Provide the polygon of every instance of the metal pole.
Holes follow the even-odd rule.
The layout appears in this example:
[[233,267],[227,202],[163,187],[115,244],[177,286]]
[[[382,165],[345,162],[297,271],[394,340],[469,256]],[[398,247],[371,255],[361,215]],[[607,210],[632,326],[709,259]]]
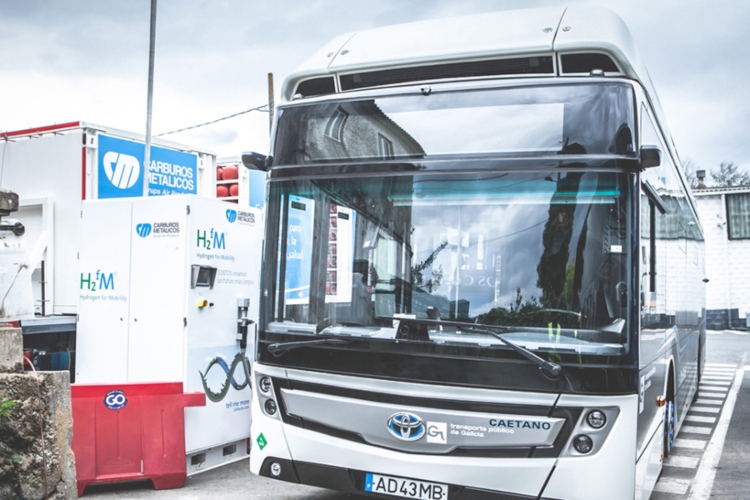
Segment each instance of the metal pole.
[[143,196],[147,197],[149,192],[150,174],[149,170],[150,162],[151,135],[152,113],[153,91],[154,66],[155,52],[156,19],[157,7],[157,0],[151,0],[150,35],[149,58],[147,101],[147,115],[145,144],[143,178]]
[[269,134],[272,130],[274,118],[274,107],[275,103],[274,98],[274,90],[273,73],[268,73],[268,96],[269,118]]

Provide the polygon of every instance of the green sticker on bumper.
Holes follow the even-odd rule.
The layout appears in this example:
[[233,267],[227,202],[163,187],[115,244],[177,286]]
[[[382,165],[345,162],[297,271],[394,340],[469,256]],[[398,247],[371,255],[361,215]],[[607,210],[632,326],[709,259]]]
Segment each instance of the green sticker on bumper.
[[264,447],[268,444],[263,434],[261,433],[256,440],[260,450],[262,451]]

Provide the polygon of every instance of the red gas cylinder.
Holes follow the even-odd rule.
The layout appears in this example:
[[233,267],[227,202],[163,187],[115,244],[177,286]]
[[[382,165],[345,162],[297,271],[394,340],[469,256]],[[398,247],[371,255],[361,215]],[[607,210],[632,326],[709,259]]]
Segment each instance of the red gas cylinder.
[[216,170],[216,180],[222,180],[223,167],[217,167]]
[[221,198],[229,196],[229,189],[227,185],[217,185],[216,190],[216,196],[217,198]]
[[232,180],[238,178],[238,167],[235,165],[231,165],[223,168],[222,177],[223,180]]
[[232,196],[238,196],[238,185],[237,183],[233,183],[229,185],[229,195]]

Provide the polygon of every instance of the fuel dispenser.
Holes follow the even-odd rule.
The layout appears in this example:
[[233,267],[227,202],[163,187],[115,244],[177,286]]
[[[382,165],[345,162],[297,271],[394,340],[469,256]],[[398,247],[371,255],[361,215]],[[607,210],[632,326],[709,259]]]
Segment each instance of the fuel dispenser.
[[233,205],[223,201],[187,195],[88,201],[83,203],[79,285],[80,289],[76,376],[76,384],[150,384],[182,382],[185,393],[205,393],[205,406],[185,407],[185,464],[188,475],[244,458],[249,454],[251,385],[250,373],[255,323],[258,317],[259,281],[263,232],[263,213],[258,209]]

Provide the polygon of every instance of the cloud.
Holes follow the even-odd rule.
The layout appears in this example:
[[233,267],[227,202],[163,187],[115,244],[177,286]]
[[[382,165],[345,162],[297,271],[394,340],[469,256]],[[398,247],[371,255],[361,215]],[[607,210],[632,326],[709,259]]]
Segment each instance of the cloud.
[[[160,1],[158,6],[153,125],[154,131],[168,131],[235,113],[267,102],[267,74],[273,72],[277,97],[283,79],[327,41],[340,34],[383,25],[499,10],[541,6],[560,6],[554,0],[475,0],[471,2],[398,0],[355,2],[348,0],[278,0],[271,2],[235,0]],[[58,0],[51,1],[4,1],[0,7],[0,84],[5,92],[0,98],[0,128],[9,130],[80,119],[137,132],[145,129],[150,0]],[[702,165],[714,165],[725,159],[750,167],[750,145],[742,136],[750,121],[750,108],[744,86],[750,76],[750,64],[746,63],[744,29],[750,19],[750,3],[700,0],[631,1],[601,0],[596,3],[612,8],[625,20],[634,36],[657,89],[682,156],[693,158]],[[239,155],[244,144],[253,143],[262,149],[268,142],[265,120],[248,117],[247,129],[259,138],[238,136],[233,143],[226,134],[206,135],[205,140],[216,140]],[[212,127],[213,131],[233,126],[234,121]],[[589,0],[569,0],[566,5],[586,4]],[[210,144],[200,144],[207,149],[218,149]]]

